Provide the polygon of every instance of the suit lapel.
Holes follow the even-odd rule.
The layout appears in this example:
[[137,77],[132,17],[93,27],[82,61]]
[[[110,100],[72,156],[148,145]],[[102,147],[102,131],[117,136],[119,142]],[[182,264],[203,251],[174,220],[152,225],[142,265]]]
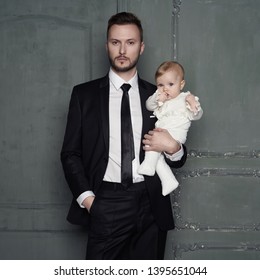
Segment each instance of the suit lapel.
[[104,140],[107,151],[109,150],[109,80],[108,75],[101,80],[100,85],[99,91],[100,99],[100,106],[101,110],[100,113],[101,117],[100,122],[101,120],[101,126],[103,130],[103,132]]
[[[143,82],[139,77],[138,79],[139,91],[141,103],[141,107],[143,120],[142,132],[141,137],[141,141],[140,146],[141,144],[140,151],[140,161],[142,161],[144,157],[144,153],[142,141],[144,134],[145,134],[150,130],[153,128],[154,122],[151,121],[151,116],[153,116],[153,113],[147,110],[146,107],[146,102],[147,98],[151,95],[151,93],[147,88]],[[151,125],[152,122],[152,127]]]

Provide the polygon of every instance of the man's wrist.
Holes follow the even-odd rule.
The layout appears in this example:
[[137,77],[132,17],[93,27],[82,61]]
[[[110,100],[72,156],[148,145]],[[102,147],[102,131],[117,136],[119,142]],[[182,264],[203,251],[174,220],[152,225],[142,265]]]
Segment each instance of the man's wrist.
[[88,211],[89,212],[93,202],[95,198],[95,196],[88,196],[82,203],[82,204]]
[[87,198],[91,196],[95,196],[95,194],[91,191],[86,191],[82,193],[77,199],[77,201],[79,205],[81,208],[85,208],[83,204],[83,201]]
[[170,156],[174,155],[176,153],[181,150],[181,146],[182,147],[180,142],[176,140],[175,141],[175,142],[172,148],[164,152]]
[[179,147],[180,146],[179,150],[172,154],[169,154],[165,152],[164,155],[165,153],[166,158],[170,159],[172,161],[179,161],[182,157],[184,155],[184,151],[183,147],[181,143],[179,143]]

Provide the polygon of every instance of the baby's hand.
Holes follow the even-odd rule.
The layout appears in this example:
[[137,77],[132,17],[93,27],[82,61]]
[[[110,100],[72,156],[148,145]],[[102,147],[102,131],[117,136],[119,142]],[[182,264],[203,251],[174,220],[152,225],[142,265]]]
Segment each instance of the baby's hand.
[[194,95],[190,93],[190,94],[186,96],[185,101],[186,101],[188,106],[187,106],[192,112],[197,113],[198,111],[199,102],[196,100],[198,100]]
[[158,91],[157,100],[159,102],[164,102],[168,99],[169,95],[165,92],[162,92]]

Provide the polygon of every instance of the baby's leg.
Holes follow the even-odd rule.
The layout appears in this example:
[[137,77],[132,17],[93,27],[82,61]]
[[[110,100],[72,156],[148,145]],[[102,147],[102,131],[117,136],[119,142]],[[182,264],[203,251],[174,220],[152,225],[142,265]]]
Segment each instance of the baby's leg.
[[156,166],[156,171],[161,181],[162,185],[162,193],[164,196],[168,194],[178,187],[179,184],[174,175],[171,169],[167,163],[166,163],[163,155],[161,154]]
[[158,160],[160,156],[160,153],[158,152],[150,151],[146,151],[145,154],[145,158],[141,165],[140,166],[138,170],[138,173],[144,175],[152,176],[155,174],[155,170],[157,163]]

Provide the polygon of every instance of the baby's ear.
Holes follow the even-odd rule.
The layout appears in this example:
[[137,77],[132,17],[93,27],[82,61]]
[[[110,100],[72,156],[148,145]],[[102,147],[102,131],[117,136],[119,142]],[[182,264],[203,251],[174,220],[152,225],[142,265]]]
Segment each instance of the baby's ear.
[[185,80],[182,80],[181,83],[181,90],[184,88],[185,84]]

